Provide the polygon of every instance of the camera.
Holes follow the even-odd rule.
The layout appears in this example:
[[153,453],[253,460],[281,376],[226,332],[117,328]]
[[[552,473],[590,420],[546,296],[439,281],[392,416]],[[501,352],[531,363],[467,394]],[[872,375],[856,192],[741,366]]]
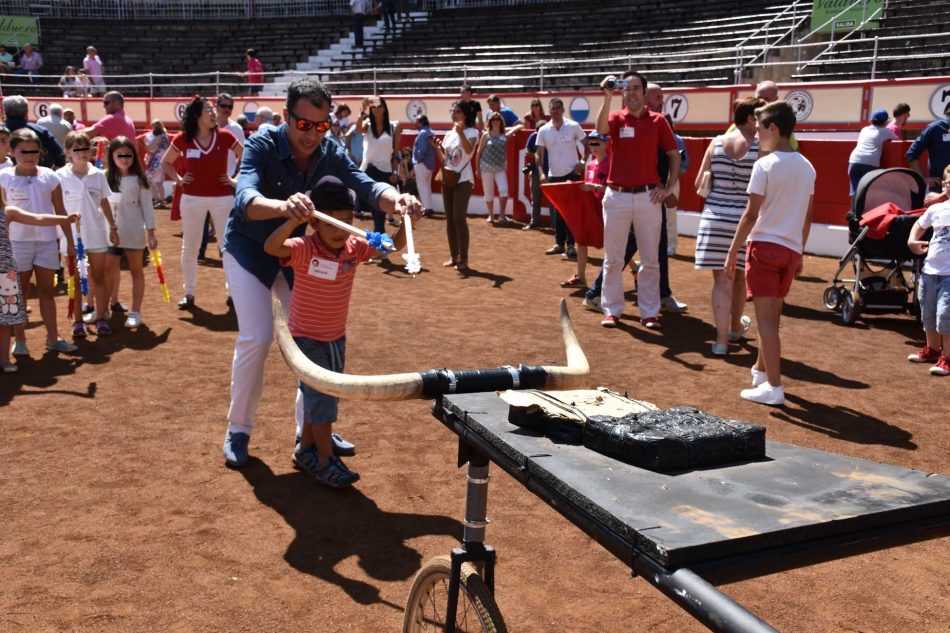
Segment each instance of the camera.
[[526,165],[521,169],[522,174],[527,174],[525,175],[532,173],[533,169],[534,169],[534,165]]
[[609,89],[621,88],[621,89],[629,87],[629,80],[623,79],[615,79],[613,80],[608,80],[606,83],[606,87]]

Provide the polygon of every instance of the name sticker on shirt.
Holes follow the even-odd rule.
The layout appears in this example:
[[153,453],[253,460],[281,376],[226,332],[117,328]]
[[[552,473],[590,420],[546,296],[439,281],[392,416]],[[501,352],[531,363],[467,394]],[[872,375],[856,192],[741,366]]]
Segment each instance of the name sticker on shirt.
[[28,200],[29,198],[28,190],[26,188],[16,187],[12,187],[8,189],[9,193],[10,193],[9,198],[12,201],[21,201]]
[[66,190],[65,193],[65,200],[72,201],[81,200],[81,193],[77,190]]
[[201,159],[201,151],[197,149],[186,149],[186,159]]
[[308,272],[309,275],[318,278],[333,281],[336,279],[340,264],[336,261],[323,259],[315,256],[311,261]]
[[950,133],[945,133],[942,138],[944,142],[950,142]]
[[620,129],[620,138],[634,138],[635,134],[635,129],[631,127],[624,127]]

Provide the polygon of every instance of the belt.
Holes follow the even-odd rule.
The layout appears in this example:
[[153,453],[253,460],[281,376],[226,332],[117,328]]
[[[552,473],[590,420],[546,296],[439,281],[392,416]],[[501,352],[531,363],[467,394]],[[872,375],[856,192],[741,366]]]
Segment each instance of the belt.
[[609,185],[609,188],[614,191],[622,193],[641,193],[650,191],[658,187],[652,185],[647,185],[635,187],[624,187]]

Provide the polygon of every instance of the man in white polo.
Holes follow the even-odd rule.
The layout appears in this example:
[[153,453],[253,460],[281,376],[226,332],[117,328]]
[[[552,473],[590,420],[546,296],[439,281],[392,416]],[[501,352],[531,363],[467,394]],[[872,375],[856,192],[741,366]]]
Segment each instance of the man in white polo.
[[[553,98],[549,103],[550,121],[540,128],[537,134],[537,165],[543,165],[547,155],[548,173],[541,172],[541,182],[555,183],[581,180],[585,165],[583,158],[583,142],[586,136],[578,123],[564,116],[564,106],[561,98]],[[576,257],[574,238],[566,223],[555,209],[553,218],[556,244],[547,250],[545,254],[561,254],[569,258]]]

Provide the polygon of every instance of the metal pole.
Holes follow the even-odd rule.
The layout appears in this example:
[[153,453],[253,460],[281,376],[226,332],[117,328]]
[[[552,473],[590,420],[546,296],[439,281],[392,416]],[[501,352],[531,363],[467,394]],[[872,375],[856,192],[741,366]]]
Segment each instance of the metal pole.
[[874,36],[874,43],[872,59],[872,64],[870,76],[871,80],[875,79],[876,73],[876,68],[878,56],[879,38],[878,36]]
[[374,65],[373,70],[373,94],[376,95],[380,93],[378,93],[377,84],[377,69]]
[[220,89],[220,71],[215,71],[215,80],[216,94],[220,94],[221,90]]
[[468,83],[468,79],[467,76],[468,70],[467,65],[463,65],[463,83],[466,84]]
[[149,88],[150,98],[154,98],[154,89],[153,74],[151,71],[149,74]]
[[539,89],[539,93],[544,91],[544,63],[543,59],[540,63]]

